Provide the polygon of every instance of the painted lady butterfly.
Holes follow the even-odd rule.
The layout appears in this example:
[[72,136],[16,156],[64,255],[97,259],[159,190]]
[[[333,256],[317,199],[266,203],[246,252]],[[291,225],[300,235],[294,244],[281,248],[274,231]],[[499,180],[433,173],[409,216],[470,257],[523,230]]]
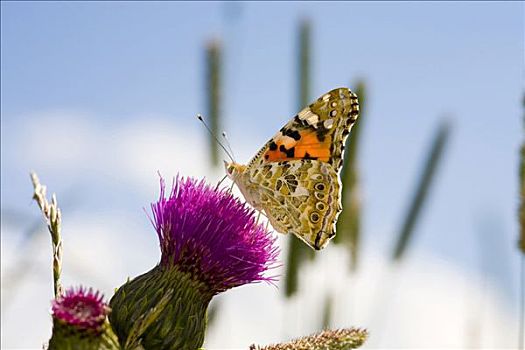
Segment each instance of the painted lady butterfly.
[[347,88],[337,88],[325,94],[301,111],[278,132],[253,158],[247,165],[225,162],[226,174],[237,185],[247,201],[256,209],[264,213],[275,230],[281,233],[293,233],[311,247],[317,250],[324,248],[330,239],[335,236],[335,224],[341,209],[341,192],[340,171],[342,166],[345,141],[358,116],[359,108],[357,96]]

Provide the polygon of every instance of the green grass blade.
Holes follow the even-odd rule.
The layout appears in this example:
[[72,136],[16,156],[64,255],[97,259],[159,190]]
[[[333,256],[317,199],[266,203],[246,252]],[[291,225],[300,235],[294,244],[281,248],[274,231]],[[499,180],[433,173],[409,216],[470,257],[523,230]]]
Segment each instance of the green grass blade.
[[310,62],[311,50],[311,23],[308,19],[304,19],[300,24],[299,33],[299,81],[299,95],[298,106],[300,110],[310,103],[311,85],[310,76],[311,66]]
[[326,296],[323,311],[322,325],[322,329],[329,329],[331,326],[332,317],[333,313],[333,308],[334,300],[331,294],[328,292]]
[[221,108],[221,53],[221,47],[218,41],[210,41],[206,48],[206,98],[207,110],[206,115],[209,121],[209,127],[212,134],[208,134],[210,159],[212,166],[219,166],[219,146],[216,140],[212,135],[218,135],[220,134],[221,115],[220,116]]
[[[300,25],[299,32],[299,53],[298,57],[299,63],[299,67],[298,71],[299,75],[299,97],[298,102],[299,106],[299,110],[308,105],[310,100],[310,71],[311,23],[307,20],[303,20]],[[307,247],[306,244],[296,237],[291,235],[289,241],[289,247],[287,259],[285,278],[285,295],[288,297],[292,296],[297,290],[298,282],[298,271],[301,264],[305,259],[314,257],[314,251]]]
[[393,255],[393,260],[398,261],[402,259],[406,251],[408,245],[414,234],[414,229],[428,195],[439,164],[441,160],[450,135],[451,127],[447,122],[443,122],[437,131],[430,151],[424,167],[424,170],[417,186],[410,206],[400,231]]
[[[520,237],[518,243],[520,249],[524,255],[521,256],[520,273],[520,291],[519,289],[520,299],[519,321],[518,328],[519,329],[518,336],[518,349],[525,349],[525,142],[524,140],[520,152],[519,178],[520,194],[519,221],[520,231],[519,235]],[[523,100],[523,105],[525,108],[525,94]],[[523,119],[525,127],[525,114]]]
[[359,171],[358,166],[358,152],[359,148],[361,131],[363,127],[364,117],[364,108],[366,97],[366,87],[364,81],[359,81],[356,86],[355,92],[358,96],[360,111],[360,115],[349,136],[346,141],[343,167],[341,173],[341,181],[343,185],[342,196],[341,201],[343,205],[343,210],[338,220],[336,227],[336,235],[333,241],[337,244],[341,243],[347,245],[350,253],[350,262],[352,271],[357,268],[360,236],[361,219],[362,207],[360,195]]
[[[519,180],[520,196],[519,218],[520,230],[520,236],[518,244],[521,250],[525,255],[525,141],[524,141],[520,150]],[[525,95],[523,101],[523,105],[525,108]],[[525,114],[524,116],[524,125],[525,123]]]

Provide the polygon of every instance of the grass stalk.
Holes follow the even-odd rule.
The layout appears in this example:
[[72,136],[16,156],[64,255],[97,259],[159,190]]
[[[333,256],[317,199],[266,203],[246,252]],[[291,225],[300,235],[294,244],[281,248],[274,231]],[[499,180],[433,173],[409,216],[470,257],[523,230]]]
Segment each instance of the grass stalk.
[[437,172],[438,166],[441,161],[444,151],[450,135],[451,127],[447,122],[443,122],[436,132],[431,148],[424,166],[423,171],[413,196],[413,198],[399,234],[398,239],[393,254],[393,261],[401,261],[411,240],[413,239],[414,229],[423,207],[428,197],[432,184],[434,178]]
[[60,281],[62,268],[62,249],[61,226],[62,221],[60,207],[59,209],[55,193],[52,196],[51,203],[49,203],[46,197],[46,186],[42,185],[36,173],[32,171],[30,175],[33,185],[34,191],[33,198],[37,203],[47,224],[51,237],[53,253],[53,281],[55,298],[62,295],[63,289]]

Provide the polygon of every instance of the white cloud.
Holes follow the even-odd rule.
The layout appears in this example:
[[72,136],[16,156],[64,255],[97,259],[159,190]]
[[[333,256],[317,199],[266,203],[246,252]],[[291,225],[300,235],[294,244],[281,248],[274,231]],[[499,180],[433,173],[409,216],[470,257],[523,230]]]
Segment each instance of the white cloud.
[[197,135],[196,128],[188,128],[173,121],[169,122],[168,118],[142,118],[126,126],[115,135],[115,155],[122,155],[119,160],[119,168],[131,177],[138,183],[146,184],[151,183],[151,169],[159,170],[161,174],[174,175],[179,172],[186,176],[205,176],[207,171],[206,162],[207,150],[202,143],[202,138]]
[[454,266],[428,255],[404,267],[394,268],[383,258],[367,255],[356,274],[349,274],[346,268],[348,263],[346,253],[339,247],[330,246],[320,255],[315,263],[306,263],[300,275],[300,293],[288,301],[283,300],[282,291],[263,285],[243,287],[229,292],[224,296],[217,322],[208,334],[207,345],[209,349],[244,349],[251,343],[266,344],[284,341],[320,330],[326,291],[330,290],[335,301],[332,327],[343,327],[354,326],[367,328],[371,334],[365,348],[502,348],[515,346],[517,331],[517,318],[505,305],[499,292],[489,288],[481,281]]
[[172,116],[143,116],[131,119],[128,123],[100,122],[101,118],[95,118],[82,113],[61,111],[27,116],[19,119],[26,121],[16,125],[16,136],[10,135],[5,143],[9,150],[18,149],[13,166],[22,169],[33,169],[51,173],[55,176],[70,177],[80,175],[87,172],[93,176],[103,176],[120,182],[124,181],[139,187],[151,188],[152,174],[158,170],[167,177],[179,172],[186,175],[203,176],[210,170],[206,167],[207,150],[202,135],[199,131],[200,126],[196,121],[194,127],[188,127],[186,123],[177,123]]

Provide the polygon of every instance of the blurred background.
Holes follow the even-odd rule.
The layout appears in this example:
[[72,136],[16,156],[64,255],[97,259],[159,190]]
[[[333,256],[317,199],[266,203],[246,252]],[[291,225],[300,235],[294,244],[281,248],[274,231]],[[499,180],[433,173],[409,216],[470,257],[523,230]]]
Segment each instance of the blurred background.
[[180,174],[207,178],[211,184],[223,177],[222,159],[227,159],[194,116],[200,112],[216,134],[226,131],[238,162],[244,163],[301,108],[332,88],[348,86],[360,96],[362,114],[350,137],[343,174],[345,209],[339,220],[336,241],[315,254],[291,237],[279,235],[281,269],[278,285],[254,284],[231,290],[214,299],[205,346],[210,349],[246,349],[250,344],[279,342],[328,327],[365,326],[371,334],[365,348],[518,348],[520,313],[520,265],[523,259],[518,248],[519,148],[523,140],[524,6],[522,2],[445,3],[431,2],[311,2],[187,2],[1,2],[1,348],[40,348],[51,334],[50,302],[53,297],[50,238],[33,197],[29,171],[34,169],[50,192],[56,192],[63,215],[63,285],[88,285],[102,290],[107,297],[128,278],[149,270],[159,261],[158,238],[143,209],[158,198],[159,172],[167,178]]

